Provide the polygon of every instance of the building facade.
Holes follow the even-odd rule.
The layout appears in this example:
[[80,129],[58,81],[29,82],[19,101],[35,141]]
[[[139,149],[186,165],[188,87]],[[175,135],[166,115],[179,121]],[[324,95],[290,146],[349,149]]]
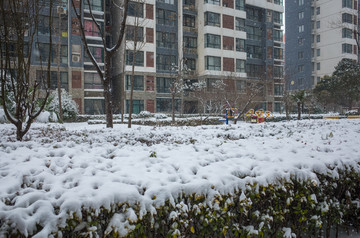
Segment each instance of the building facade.
[[[130,82],[133,69],[131,65],[134,61],[134,84],[133,113],[143,111],[171,113],[171,84],[180,72],[186,67],[186,85],[202,81],[209,87],[218,80],[226,80],[232,89],[241,96],[248,82],[260,80],[265,81],[263,93],[256,100],[256,107],[274,111],[281,111],[284,82],[283,74],[284,70],[283,16],[284,8],[282,0],[138,0],[133,0],[129,4],[126,34],[122,47],[112,62],[113,82],[113,89],[115,112],[119,112],[122,102],[127,113],[129,108]],[[90,114],[104,114],[103,88],[101,81],[84,48],[81,38],[79,21],[71,7],[71,0],[59,0],[56,13],[61,20],[53,25],[60,29],[59,34],[54,36],[52,48],[61,47],[60,61],[57,59],[55,50],[51,69],[53,90],[57,87],[57,72],[59,67],[62,88],[67,89],[79,106],[81,113]],[[111,0],[90,0],[92,10],[97,21],[106,35],[106,41],[111,44],[119,30],[119,11],[111,9]],[[101,36],[90,15],[89,8],[86,4],[80,10],[80,0],[74,0],[76,7],[82,14],[81,19],[85,28],[85,36],[94,57],[103,68],[104,50]],[[176,111],[184,113],[199,113],[199,101],[190,90],[185,90],[176,96]],[[47,55],[49,39],[45,26],[40,35],[39,55]],[[44,73],[41,69],[41,59],[34,56],[33,63],[33,72],[38,78]],[[135,38],[137,42],[137,50],[134,51]],[[47,20],[44,13],[43,20]]]
[[308,1],[304,0],[286,1],[286,74],[287,86],[289,90],[308,89],[313,89],[323,76],[332,74],[336,65],[344,58],[358,60],[358,47],[353,33],[358,30],[358,0],[314,0]]

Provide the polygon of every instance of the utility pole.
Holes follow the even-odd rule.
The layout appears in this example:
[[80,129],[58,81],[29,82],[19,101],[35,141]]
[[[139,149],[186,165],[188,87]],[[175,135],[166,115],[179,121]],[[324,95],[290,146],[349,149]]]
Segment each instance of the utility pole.
[[63,120],[63,115],[61,97],[61,80],[60,75],[61,77],[60,70],[61,51],[61,33],[62,35],[61,26],[61,16],[64,12],[65,10],[60,4],[57,8],[58,18],[58,40],[57,59],[57,88],[58,92],[59,108],[59,119],[62,124]]

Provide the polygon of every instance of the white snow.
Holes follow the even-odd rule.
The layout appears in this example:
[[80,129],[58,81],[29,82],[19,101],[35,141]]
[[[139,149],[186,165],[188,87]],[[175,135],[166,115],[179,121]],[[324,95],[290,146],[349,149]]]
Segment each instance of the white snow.
[[[360,153],[358,142],[360,138],[360,120],[310,120],[257,124],[240,123],[236,125],[185,127],[151,127],[134,125],[131,130],[125,125],[114,124],[114,129],[106,129],[104,125],[89,125],[85,123],[62,124],[41,124],[35,123],[29,133],[30,141],[16,142],[14,126],[7,124],[0,124],[0,211],[0,218],[19,228],[26,235],[30,235],[35,231],[37,222],[45,228],[36,237],[45,237],[58,228],[66,225],[66,219],[74,214],[81,217],[81,208],[90,208],[99,213],[101,206],[110,209],[112,204],[126,202],[130,205],[141,204],[141,216],[147,213],[155,213],[154,208],[163,204],[167,200],[173,203],[175,198],[183,192],[212,195],[219,193],[230,193],[250,183],[266,184],[275,182],[277,178],[289,178],[291,174],[318,183],[315,171],[323,173],[330,171],[332,175],[337,176],[336,168],[342,168],[349,165],[359,169]],[[126,212],[114,216],[109,224],[122,234],[135,228],[128,223],[140,219],[130,207]],[[292,237],[291,230],[283,228],[287,237]],[[178,214],[173,214],[169,217],[175,218]],[[336,169],[330,170],[329,164]],[[242,194],[242,199],[246,200],[246,196]]]

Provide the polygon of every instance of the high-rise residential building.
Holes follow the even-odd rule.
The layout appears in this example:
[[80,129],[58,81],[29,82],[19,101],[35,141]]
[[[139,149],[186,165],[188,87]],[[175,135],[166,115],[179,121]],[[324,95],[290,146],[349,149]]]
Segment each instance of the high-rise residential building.
[[[131,48],[135,18],[140,16],[142,24],[140,36],[144,36],[145,43],[136,55],[134,104],[133,111],[138,112],[144,110],[152,112],[171,112],[171,99],[170,88],[171,82],[176,77],[173,66],[185,63],[191,71],[190,76],[187,76],[187,81],[191,83],[203,80],[209,88],[216,80],[223,79],[236,91],[241,95],[247,81],[262,80],[266,81],[262,96],[258,98],[256,107],[270,110],[281,111],[284,84],[283,77],[284,65],[283,22],[283,15],[284,9],[282,0],[178,0],[148,0],[131,2],[143,9],[139,15],[135,16],[133,11],[129,16],[127,33],[131,35],[128,39],[125,64],[126,111],[128,111],[128,101],[130,86],[132,52]],[[180,96],[176,96],[176,110],[181,111],[180,100],[183,100],[183,113],[197,113],[199,106],[197,101],[189,91]]]
[[358,25],[358,0],[296,0],[286,2],[286,76],[287,86],[290,90],[307,89],[311,89],[326,75],[331,75],[336,65],[344,58],[358,60],[358,49],[354,35],[354,31],[357,31]]
[[[144,110],[152,112],[171,112],[171,99],[170,86],[176,75],[180,65],[186,65],[187,71],[186,84],[202,81],[210,88],[216,80],[226,80],[231,89],[241,97],[248,82],[257,81],[263,82],[264,88],[260,96],[255,99],[255,107],[275,111],[281,111],[284,82],[283,74],[284,68],[283,17],[284,8],[282,0],[133,0],[129,4],[126,34],[123,45],[112,62],[113,81],[112,86],[113,100],[117,113],[122,100],[126,113],[129,108],[129,94],[133,59],[135,63],[133,110],[134,114]],[[104,114],[103,84],[84,49],[80,34],[79,21],[72,8],[72,0],[55,0],[56,10],[54,28],[60,28],[60,34],[53,35],[53,57],[51,67],[51,81],[52,89],[57,88],[58,62],[60,71],[61,84],[72,96],[79,106],[81,113],[90,114]],[[106,42],[111,42],[118,31],[120,19],[118,10],[111,8],[112,4],[110,0],[90,0],[91,8],[95,18],[106,33]],[[74,0],[75,6],[81,13],[81,20],[85,28],[85,34],[91,53],[103,68],[104,51],[102,39],[98,29],[92,19],[87,2],[80,10],[80,0]],[[34,54],[32,73],[40,78],[44,73],[41,66],[49,51],[49,33],[45,23],[43,28],[39,27],[39,44],[35,44],[40,54]],[[176,112],[195,113],[199,112],[199,102],[190,90],[186,90],[176,96]],[[136,54],[132,51],[135,37],[140,41]],[[49,19],[45,9],[40,22],[46,23]],[[56,50],[60,46],[60,60],[58,61]]]

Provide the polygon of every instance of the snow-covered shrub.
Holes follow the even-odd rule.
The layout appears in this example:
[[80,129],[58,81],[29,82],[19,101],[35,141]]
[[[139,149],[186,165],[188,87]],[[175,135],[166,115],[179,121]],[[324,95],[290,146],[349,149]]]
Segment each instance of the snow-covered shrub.
[[159,113],[157,113],[156,115],[155,113],[155,118],[158,119],[163,119],[167,118],[167,115]]
[[0,106],[0,123],[4,123],[7,122],[6,116],[4,111]]
[[139,114],[139,118],[148,118],[152,116],[152,114],[148,111],[141,111]]
[[[66,90],[62,89],[61,92],[61,98],[63,114],[63,119],[66,120],[72,120],[76,119],[76,118],[79,113],[78,107],[76,103],[72,98],[71,95],[68,94]],[[59,114],[59,102],[57,90],[52,92],[49,98],[48,103],[48,104],[45,109],[50,112],[55,112],[58,116],[59,118],[58,112]]]

